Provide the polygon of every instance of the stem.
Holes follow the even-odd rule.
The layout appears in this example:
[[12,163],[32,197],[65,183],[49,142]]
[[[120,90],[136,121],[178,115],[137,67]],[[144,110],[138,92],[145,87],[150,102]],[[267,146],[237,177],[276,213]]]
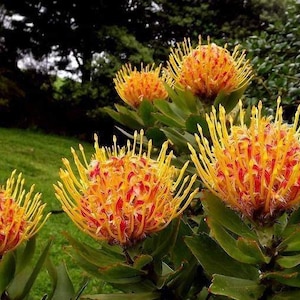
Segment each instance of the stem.
[[[262,265],[260,270],[262,274],[276,271],[276,258],[278,254],[277,248],[280,242],[274,235],[274,231],[273,227],[269,228],[265,228],[261,233],[263,233],[261,236],[258,234],[260,242],[264,246],[266,255],[270,257],[271,257],[270,262]],[[276,292],[276,291],[278,287],[282,285],[276,281],[277,280],[266,278],[262,278],[261,283],[263,285],[266,287],[263,294],[258,300],[263,300],[267,299]],[[265,242],[265,244],[262,243]]]

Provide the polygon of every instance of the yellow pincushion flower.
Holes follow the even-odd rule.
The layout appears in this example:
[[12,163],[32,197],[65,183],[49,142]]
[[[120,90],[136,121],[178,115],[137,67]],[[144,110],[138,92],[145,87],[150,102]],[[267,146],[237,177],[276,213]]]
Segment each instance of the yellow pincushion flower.
[[251,68],[248,61],[245,58],[245,51],[239,52],[239,46],[236,46],[232,54],[224,47],[220,47],[208,40],[208,45],[201,45],[201,39],[199,36],[199,43],[194,49],[191,45],[190,39],[185,39],[184,42],[177,44],[177,48],[172,48],[168,63],[168,67],[165,72],[172,78],[175,85],[184,90],[189,90],[195,95],[199,96],[204,100],[213,99],[221,92],[225,94],[229,94],[245,86],[251,79]]
[[[152,146],[150,139],[147,152],[143,152],[142,145],[137,152],[137,132],[135,132],[133,146],[128,140],[127,147],[120,147],[116,145],[116,138],[114,138],[114,145],[110,148],[99,147],[97,136],[95,136],[95,152],[90,163],[87,163],[83,148],[80,147],[83,159],[82,163],[73,148],[72,150],[79,177],[75,175],[68,160],[62,159],[66,169],[60,169],[60,177],[62,181],[55,185],[56,195],[62,204],[63,209],[80,229],[97,240],[104,240],[124,246],[128,246],[145,238],[145,236],[163,229],[188,206],[197,191],[193,192],[183,204],[197,176],[187,177],[182,180],[187,164],[179,172],[171,165],[172,153],[167,154],[168,144],[164,143],[157,159],[150,158]],[[143,131],[140,131],[140,146],[143,140]],[[177,189],[181,183],[181,188]]]
[[265,224],[273,220],[283,212],[298,206],[300,202],[300,147],[298,122],[299,118],[300,107],[298,108],[293,125],[284,123],[279,99],[275,118],[262,116],[262,104],[252,108],[251,119],[249,127],[244,123],[245,112],[240,101],[240,124],[234,126],[231,118],[228,131],[224,107],[220,107],[219,119],[215,109],[207,117],[212,143],[211,147],[199,128],[200,136],[195,135],[199,148],[199,154],[189,145],[192,159],[203,182],[208,188],[230,206],[248,217],[261,224]]
[[164,79],[160,76],[161,66],[155,68],[154,64],[145,66],[141,65],[141,69],[139,72],[136,67],[132,68],[131,64],[126,64],[118,71],[114,80],[116,90],[123,101],[132,107],[137,108],[144,99],[151,101],[158,99],[165,99],[169,96],[164,86]]
[[46,204],[41,204],[40,198],[41,194],[37,193],[32,197],[34,187],[33,185],[27,194],[23,188],[24,184],[24,180],[21,173],[18,176],[16,180],[15,175],[16,171],[15,170],[7,181],[6,186],[2,186],[0,189],[0,258],[7,252],[12,250],[19,246],[23,241],[27,240],[37,233],[37,232],[46,221],[49,215],[43,218],[43,211]]

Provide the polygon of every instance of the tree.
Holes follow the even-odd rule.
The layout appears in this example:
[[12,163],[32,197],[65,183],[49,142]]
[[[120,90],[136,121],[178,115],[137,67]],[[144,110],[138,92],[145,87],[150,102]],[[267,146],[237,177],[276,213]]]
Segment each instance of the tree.
[[[88,1],[78,0],[26,0],[21,2],[16,0],[2,0],[0,11],[0,66],[6,73],[17,74],[16,78],[22,78],[16,63],[25,55],[32,54],[37,61],[45,61],[54,51],[58,58],[52,68],[73,72],[78,75],[79,83],[71,81],[65,81],[66,86],[55,93],[54,101],[61,101],[68,105],[77,105],[82,111],[81,122],[83,118],[104,118],[98,114],[97,108],[119,100],[113,86],[112,79],[115,73],[124,63],[129,62],[137,66],[142,62],[146,63],[153,62],[160,63],[165,61],[169,53],[169,47],[175,43],[180,42],[186,37],[190,37],[193,42],[197,42],[200,33],[205,41],[208,34],[214,42],[222,44],[228,43],[234,43],[238,40],[242,41],[254,32],[260,32],[272,24],[282,19],[284,10],[288,1],[272,0],[179,0],[175,2],[164,0],[104,0],[100,1],[92,0]],[[49,72],[49,65],[40,70],[43,76]],[[76,64],[70,69],[70,55],[75,59]]]
[[[81,77],[83,83],[91,81],[91,76],[92,70],[91,66],[94,55],[105,52],[113,46],[112,39],[117,37],[113,34],[119,34],[123,35],[126,33],[123,28],[126,19],[124,14],[127,1],[90,1],[87,6],[87,2],[82,0],[72,1],[52,1],[44,0],[42,1],[23,1],[21,4],[17,1],[4,1],[6,12],[6,18],[12,19],[13,15],[17,14],[23,17],[12,22],[12,26],[9,31],[14,37],[20,36],[22,33],[26,33],[26,37],[28,42],[26,46],[18,44],[12,45],[10,48],[14,46],[16,50],[24,50],[33,54],[35,58],[42,59],[46,57],[54,50],[61,59],[58,63],[60,69],[66,68],[69,62],[69,55],[71,54],[75,57]],[[119,32],[114,28],[120,28]]]

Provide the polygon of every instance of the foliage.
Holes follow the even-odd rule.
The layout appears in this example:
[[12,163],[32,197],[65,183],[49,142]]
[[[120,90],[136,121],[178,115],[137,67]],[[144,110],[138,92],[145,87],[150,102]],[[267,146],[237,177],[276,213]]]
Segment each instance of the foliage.
[[214,294],[227,296],[233,299],[264,299],[268,297],[275,299],[282,297],[286,299],[299,294],[298,284],[299,274],[298,258],[300,249],[297,240],[298,231],[294,231],[298,225],[299,209],[290,215],[286,214],[282,215],[272,227],[261,228],[256,230],[244,220],[240,219],[238,215],[223,204],[217,197],[208,194],[203,202],[205,214],[209,219],[207,223],[210,229],[210,235],[203,233],[185,239],[188,246],[212,279],[209,290]]
[[261,99],[266,106],[274,109],[276,106],[276,100],[278,96],[282,96],[282,102],[285,107],[285,117],[289,120],[299,102],[300,83],[299,70],[300,65],[299,46],[299,42],[300,34],[299,30],[300,12],[300,4],[293,1],[288,1],[285,12],[282,19],[270,24],[265,31],[260,32],[256,31],[250,37],[245,40],[244,45],[248,51],[250,59],[255,71],[255,77],[252,84],[246,93],[250,103],[254,103]]
[[0,265],[0,299],[15,299],[13,300],[23,299],[27,298],[38,275],[47,257],[51,243],[51,241],[49,241],[36,260],[36,262],[32,265],[32,260],[34,256],[36,248],[35,242],[35,238],[31,238],[26,244],[25,247],[20,247],[12,252],[8,252],[1,260]]

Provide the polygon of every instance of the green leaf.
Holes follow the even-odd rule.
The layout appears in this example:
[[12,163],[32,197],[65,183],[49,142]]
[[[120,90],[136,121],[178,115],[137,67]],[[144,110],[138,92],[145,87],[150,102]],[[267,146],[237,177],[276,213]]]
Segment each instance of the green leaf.
[[142,254],[138,256],[134,261],[133,267],[136,269],[140,270],[146,266],[148,264],[153,261],[153,257],[149,255],[143,254]]
[[123,120],[120,113],[117,112],[110,107],[104,107],[102,110],[106,113],[113,119],[119,123],[123,125],[127,126],[125,122]]
[[186,125],[186,130],[191,133],[198,133],[198,126],[199,124],[202,129],[202,133],[203,131],[204,136],[209,137],[210,135],[208,127],[208,125],[205,118],[203,116],[199,115],[191,114],[186,120],[185,127]]
[[263,253],[261,248],[257,242],[257,241],[250,239],[245,238],[243,237],[239,237],[237,241],[237,247],[245,254],[252,257],[254,259],[259,263],[261,262],[268,263],[269,263],[271,258],[267,256]]
[[57,283],[57,271],[55,267],[49,257],[46,260],[46,265],[47,271],[51,280],[52,284],[52,292],[49,296],[49,299],[51,299],[56,287]]
[[56,282],[54,291],[52,295],[51,300],[72,299],[75,293],[74,288],[67,271],[66,267],[64,263],[62,263],[57,267],[56,268]]
[[189,110],[190,112],[194,113],[198,111],[198,103],[200,102],[198,98],[195,96],[194,96],[192,92],[188,90],[176,89],[175,87],[178,97],[184,101],[185,105]]
[[79,300],[80,298],[80,297],[86,288],[89,282],[89,278],[87,276],[83,281],[83,282],[80,286],[78,291],[76,293],[72,300]]
[[214,104],[214,106],[218,109],[219,104],[220,104],[225,108],[226,112],[227,113],[231,112],[236,106],[239,100],[240,100],[244,93],[247,87],[247,85],[244,86],[228,95],[226,95],[222,92],[219,93],[216,98]]
[[139,129],[144,127],[144,125],[142,119],[138,116],[137,112],[127,108],[126,107],[121,105],[115,104],[115,106],[120,115],[121,120],[125,123],[125,125],[133,129]]
[[300,229],[299,229],[297,230],[296,230],[287,237],[282,242],[278,247],[278,249],[285,251],[283,252],[300,251]]
[[247,264],[242,263],[235,260],[231,257],[210,237],[206,233],[202,233],[196,236],[189,236],[184,238],[185,242],[196,258],[202,266],[207,273],[211,276],[214,274],[221,274],[226,276],[230,276],[234,277],[238,275],[240,278],[256,280],[259,276],[259,271],[254,267]]
[[263,257],[259,256],[251,256],[247,255],[238,248],[237,244],[237,240],[226,230],[220,224],[209,217],[207,217],[207,222],[211,230],[211,234],[217,241],[219,245],[223,248],[226,253],[236,260],[245,263],[253,264],[257,263],[262,262],[261,258]]
[[258,239],[256,235],[245,223],[238,215],[238,214],[229,208],[216,196],[209,192],[205,192],[204,196],[202,200],[203,206],[205,211],[207,215],[213,218],[221,224],[227,229],[239,236],[256,240]]
[[[185,121],[186,115],[182,113],[182,111],[173,103],[171,103],[165,100],[155,100],[153,103],[156,108],[161,112],[163,116],[171,120],[172,120],[173,124],[177,124],[176,127],[183,128],[185,124]],[[154,114],[155,116],[158,114]]]
[[183,261],[189,261],[192,255],[191,251],[183,241],[183,237],[186,236],[194,234],[192,229],[187,222],[184,222],[181,218],[180,222],[177,236],[176,241],[171,249],[170,253],[171,259],[174,264],[175,268],[179,268]]
[[183,122],[185,122],[185,121],[188,116],[188,114],[187,114],[178,107],[175,103],[171,102],[167,102],[169,106],[172,111],[173,114]]
[[104,242],[101,246],[100,244],[98,249],[96,249],[90,246],[85,243],[78,241],[74,238],[69,235],[70,234],[65,233],[65,235],[69,243],[73,248],[76,252],[80,253],[81,256],[86,260],[92,264],[98,267],[106,266],[108,265],[125,262],[126,260],[125,256],[123,254],[113,251],[112,252],[113,246],[110,246],[106,247]]
[[99,272],[102,274],[104,281],[106,281],[112,283],[124,284],[131,283],[140,282],[141,280],[141,276],[145,276],[147,272],[145,271],[139,270],[135,268],[125,264],[119,264],[115,265],[104,267],[99,268]]
[[179,299],[189,299],[188,295],[195,295],[191,290],[195,288],[198,290],[202,288],[207,285],[207,278],[204,273],[203,269],[199,267],[198,261],[196,259],[192,254],[190,250],[187,251],[191,254],[190,255],[189,259],[183,262],[181,268],[177,268],[178,272],[171,281],[167,282],[168,287],[175,292]]
[[285,256],[279,256],[276,261],[281,267],[286,268],[290,268],[294,267],[298,265],[300,265],[300,254],[295,254],[297,255]]
[[49,240],[42,252],[33,268],[29,266],[27,266],[18,273],[17,273],[7,290],[10,299],[18,300],[22,300],[27,296],[31,289],[47,257],[50,247],[52,243],[52,240]]
[[132,293],[124,294],[118,293],[120,294],[106,294],[88,295],[84,295],[79,299],[86,300],[134,300],[151,300],[160,299],[160,294],[157,292],[147,292],[145,293]]
[[188,107],[184,98],[185,97],[180,97],[176,92],[176,91],[166,84],[165,83],[165,87],[168,93],[169,97],[175,105],[185,113],[188,114],[190,113],[190,111]]
[[171,281],[173,280],[181,273],[185,266],[185,264],[183,264],[178,268],[175,270],[174,270],[168,265],[164,262],[162,262],[162,268],[160,274],[158,274],[158,279],[157,277],[156,285],[158,289],[162,289],[165,286],[169,286]]
[[286,228],[288,224],[288,214],[286,213],[284,213],[281,217],[277,219],[275,224],[274,225],[274,235],[277,237],[281,238],[282,233],[283,233]]
[[151,281],[147,279],[142,279],[141,281],[137,282],[130,283],[124,284],[111,284],[113,287],[120,291],[124,293],[134,293],[138,294],[148,292],[153,292],[157,290],[157,286]]
[[200,300],[206,300],[210,298],[208,298],[210,294],[207,287],[204,287],[201,291],[201,292],[197,294],[197,298],[195,299]]
[[143,128],[144,125],[142,119],[138,116],[137,112],[131,110],[126,108],[125,106],[120,106],[122,105],[115,104],[117,111],[116,111],[110,107],[104,107],[102,110],[108,114],[115,120],[123,125],[124,125],[132,129],[139,129]]
[[151,102],[147,100],[143,100],[140,104],[138,110],[138,114],[142,119],[145,126],[148,127],[153,126],[155,122],[155,119],[152,114],[155,110],[154,107]]
[[100,273],[98,267],[90,262],[84,257],[74,249],[73,249],[70,247],[66,248],[66,249],[69,254],[75,262],[79,268],[81,268],[87,272],[89,274],[97,278],[104,280],[103,278],[103,274]]
[[34,255],[36,247],[36,237],[34,236],[26,242],[24,250],[22,247],[16,249],[17,253],[17,260],[16,273],[25,268],[31,261]]
[[168,254],[174,246],[175,243],[178,235],[178,233],[180,222],[180,217],[178,217],[173,220],[165,229],[151,236],[151,238],[147,239],[144,244],[144,248],[146,252],[150,254],[155,260],[159,260],[164,256]]
[[196,102],[197,104],[197,98],[189,91],[185,91],[177,89],[175,90],[170,87],[166,84],[165,86],[168,92],[170,98],[174,104],[186,114],[194,113],[197,111],[197,107]]
[[299,208],[294,211],[292,213],[289,218],[288,225],[295,224],[296,224],[300,223],[300,208]]
[[16,263],[14,255],[14,253],[12,251],[7,253],[1,258],[0,263],[0,297],[6,289],[8,285],[13,278],[15,273]]
[[[176,150],[180,153],[188,153],[189,150],[188,149],[187,143],[184,137],[184,133],[181,133],[175,129],[171,128],[162,128],[162,130],[168,139],[176,146]],[[195,142],[195,140],[192,141]]]
[[[197,272],[198,267],[198,263],[196,259],[190,250],[187,246],[183,241],[183,237],[188,235],[192,235],[193,231],[189,224],[181,219],[179,230],[176,241],[173,247],[170,252],[172,267],[174,263],[174,268],[178,270],[177,274],[173,277],[171,282],[167,282],[170,289],[176,290],[176,295],[182,298],[180,299],[185,299],[187,294],[190,290],[191,286],[193,286],[195,280],[197,280],[197,285],[201,284],[201,280],[199,278],[195,279],[195,275]],[[204,286],[206,282],[202,282]]]
[[296,269],[286,269],[282,271],[268,272],[261,274],[261,279],[274,279],[279,282],[283,284],[291,287],[295,287],[300,288],[300,278],[299,271]]
[[265,287],[259,284],[258,282],[239,278],[224,276],[217,274],[213,276],[212,284],[209,289],[210,292],[217,295],[221,295],[229,297],[230,299],[243,300],[250,300],[259,299],[263,294]]
[[110,283],[123,284],[136,283],[142,280],[141,276],[145,276],[146,271],[139,270],[135,268],[125,264],[121,263],[99,267],[89,261],[81,252],[77,252],[74,248],[70,253],[70,254],[75,261],[76,261],[77,265],[93,276],[102,280]]
[[168,116],[164,115],[160,113],[153,113],[154,118],[163,124],[170,127],[183,128],[184,126],[184,124],[181,124],[176,121],[178,120],[175,120],[172,118]]
[[281,242],[282,241],[286,239],[296,232],[299,231],[300,227],[299,229],[299,224],[290,224],[292,225],[288,225],[283,232],[280,237]]
[[156,127],[151,127],[146,130],[146,135],[148,139],[152,139],[154,146],[158,147],[162,147],[161,146],[167,139],[166,135],[162,132],[160,128]]

